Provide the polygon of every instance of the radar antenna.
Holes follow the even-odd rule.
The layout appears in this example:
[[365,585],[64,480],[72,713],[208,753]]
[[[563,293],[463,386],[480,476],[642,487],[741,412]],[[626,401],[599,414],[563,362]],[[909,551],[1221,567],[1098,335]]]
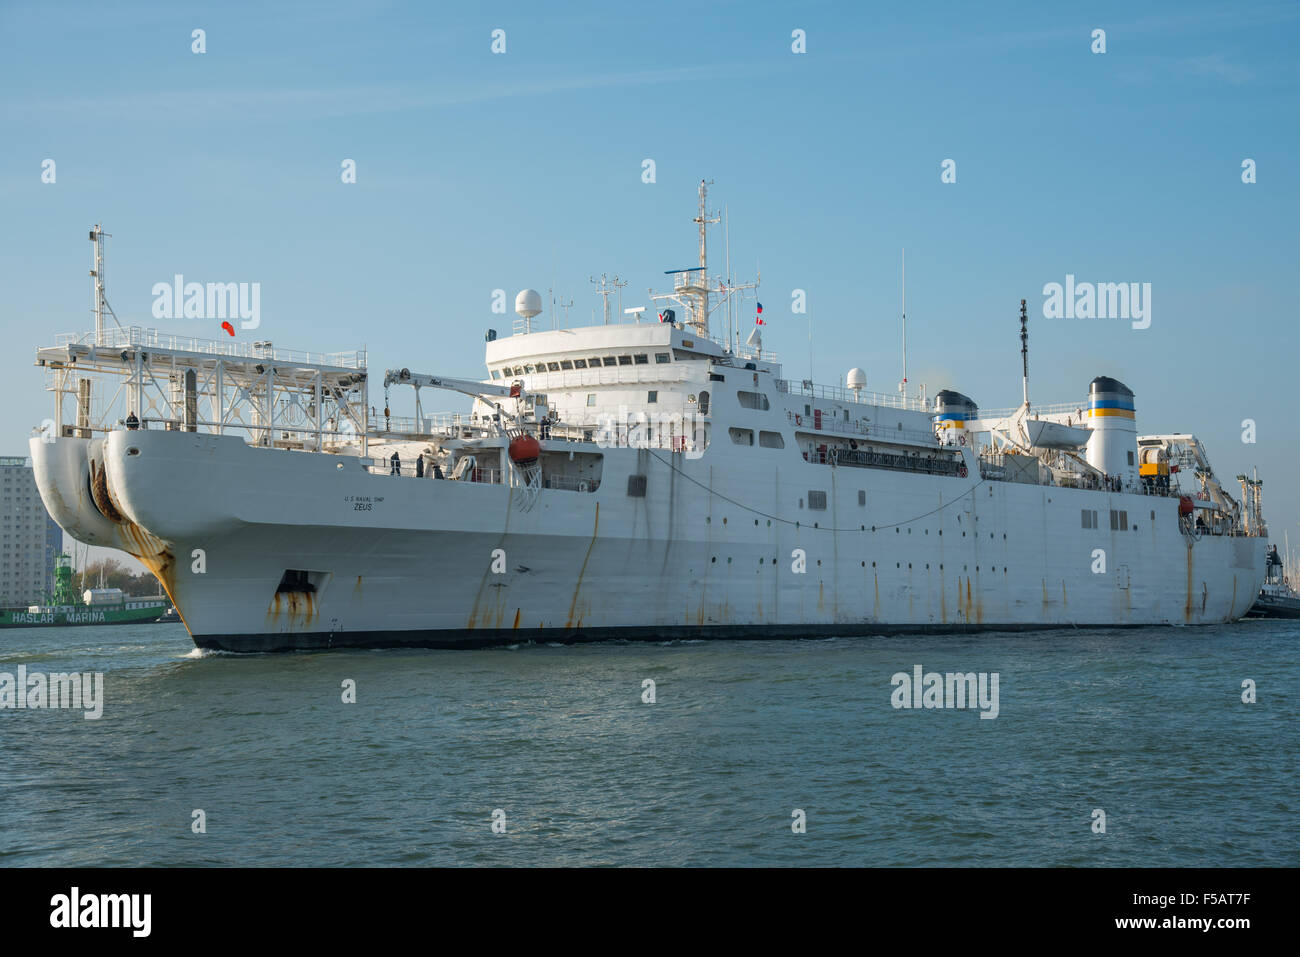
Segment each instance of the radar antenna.
[[605,273],[598,280],[590,276],[590,282],[597,286],[596,293],[602,297],[603,303],[603,323],[606,325],[610,324],[611,313],[609,299],[611,295],[617,293],[619,297],[619,307],[621,312],[621,289],[627,285],[627,281],[621,281],[617,275],[609,279]]

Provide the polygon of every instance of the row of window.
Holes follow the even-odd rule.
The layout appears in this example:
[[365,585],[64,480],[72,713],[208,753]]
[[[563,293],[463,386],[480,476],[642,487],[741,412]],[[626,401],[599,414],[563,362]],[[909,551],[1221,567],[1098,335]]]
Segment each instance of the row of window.
[[[649,390],[647,393],[647,398],[646,400],[648,404],[655,404],[658,400],[658,390]],[[597,394],[593,393],[586,394],[586,405],[593,408],[597,403]]]
[[[1110,510],[1110,529],[1114,531],[1123,531],[1129,528],[1127,510]],[[1081,527],[1085,529],[1098,529],[1098,510],[1082,509],[1081,514]],[[1150,518],[1154,523],[1155,513],[1153,509],[1150,513]]]
[[[581,359],[550,361],[492,370],[490,376],[494,379],[515,377],[528,374],[594,368],[650,364],[648,354],[624,354],[620,355],[595,356],[588,359]],[[667,353],[655,353],[656,364],[665,364],[671,362],[671,355]]]
[[[784,448],[784,440],[781,433],[763,430],[759,431],[759,446],[769,448]],[[736,445],[754,446],[754,430],[741,428],[731,427],[729,433],[732,440]]]

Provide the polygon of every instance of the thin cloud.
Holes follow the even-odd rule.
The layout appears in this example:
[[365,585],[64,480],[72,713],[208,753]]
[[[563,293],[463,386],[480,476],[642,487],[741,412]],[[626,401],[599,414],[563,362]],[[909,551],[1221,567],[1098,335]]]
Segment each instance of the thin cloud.
[[367,86],[338,89],[291,89],[141,92],[107,97],[48,97],[22,103],[9,103],[4,112],[12,118],[93,112],[102,116],[149,116],[181,109],[210,115],[234,113],[244,118],[277,118],[290,111],[297,117],[325,117],[432,109],[491,101],[594,89],[676,83],[752,75],[760,69],[755,64],[739,63],[704,66],[688,66],[631,72],[489,83],[421,90],[403,86]]

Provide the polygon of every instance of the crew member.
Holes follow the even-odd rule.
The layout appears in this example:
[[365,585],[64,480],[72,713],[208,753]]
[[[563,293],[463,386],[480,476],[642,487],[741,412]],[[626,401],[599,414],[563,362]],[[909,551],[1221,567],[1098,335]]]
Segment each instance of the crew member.
[[126,418],[125,423],[127,430],[137,430],[139,427],[139,421],[134,411],[132,409]]
[[391,468],[390,469],[390,475],[396,476],[400,475],[401,463],[399,453],[395,450],[390,457]]

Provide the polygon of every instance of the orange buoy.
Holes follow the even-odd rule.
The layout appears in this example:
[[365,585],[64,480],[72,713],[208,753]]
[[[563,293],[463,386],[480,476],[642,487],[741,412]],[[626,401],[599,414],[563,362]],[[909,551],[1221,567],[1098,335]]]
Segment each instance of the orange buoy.
[[517,464],[533,461],[539,457],[541,449],[539,441],[531,435],[523,434],[514,438],[509,444],[508,453],[511,460]]

